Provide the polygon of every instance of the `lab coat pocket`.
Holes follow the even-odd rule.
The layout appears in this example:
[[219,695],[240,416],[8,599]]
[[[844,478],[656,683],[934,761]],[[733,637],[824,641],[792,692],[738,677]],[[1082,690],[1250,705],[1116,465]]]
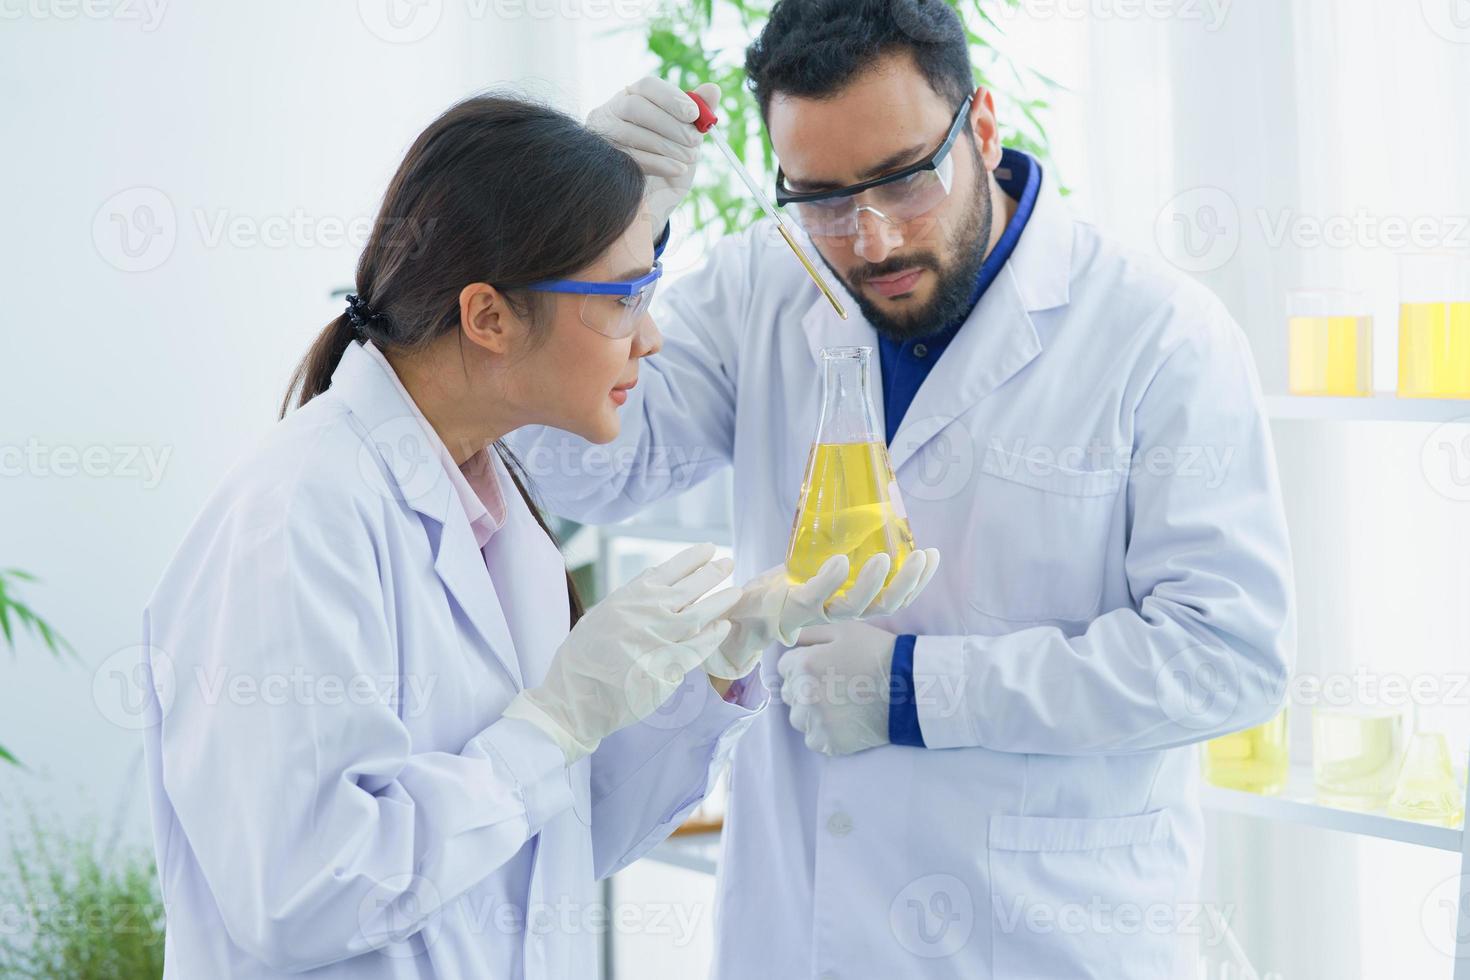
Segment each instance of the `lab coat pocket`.
[[1179,899],[1179,870],[1183,863],[1175,842],[1170,814],[1164,809],[1131,816],[1094,818],[994,815],[989,822],[993,966],[995,980],[1067,977],[1071,978],[1172,977],[1180,966],[1176,956],[1183,923]]
[[1031,457],[1018,456],[991,445],[985,453],[978,480],[970,546],[976,558],[976,582],[970,605],[988,617],[1012,622],[1087,621],[1096,616],[1101,604],[1108,544],[1119,490],[1127,474],[1117,469],[1077,470]]

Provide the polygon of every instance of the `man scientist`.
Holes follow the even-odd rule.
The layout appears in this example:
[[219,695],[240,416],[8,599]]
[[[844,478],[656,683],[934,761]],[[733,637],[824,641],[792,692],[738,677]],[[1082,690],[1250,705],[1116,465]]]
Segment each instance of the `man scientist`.
[[[1222,304],[1209,292],[1070,216],[1039,162],[1000,143],[992,93],[974,86],[964,30],[955,12],[938,0],[781,0],[747,54],[747,73],[780,164],[777,195],[862,315],[840,320],[766,222],[717,244],[705,265],[662,294],[663,351],[647,359],[615,444],[598,448],[554,429],[525,430],[514,442],[554,511],[587,522],[612,522],[733,464],[736,582],[782,562],[819,408],[821,348],[856,344],[877,348],[881,422],[915,539],[946,554],[926,593],[889,619],[806,628],[794,649],[773,646],[733,696],[780,690],[782,702],[756,719],[735,756],[720,866],[715,976],[728,980],[804,977],[1158,977],[1193,975],[1202,838],[1196,743],[1263,722],[1277,712],[1294,652],[1290,557],[1270,439],[1250,349]],[[668,82],[643,78],[591,113],[589,123],[631,152],[649,177],[658,228],[691,183],[699,140],[694,104]]]

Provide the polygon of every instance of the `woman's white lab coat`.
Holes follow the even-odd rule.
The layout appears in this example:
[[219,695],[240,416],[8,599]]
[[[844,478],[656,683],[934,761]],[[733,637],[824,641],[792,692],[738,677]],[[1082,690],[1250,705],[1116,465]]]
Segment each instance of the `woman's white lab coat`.
[[558,748],[535,727],[500,715],[516,691],[539,682],[570,625],[563,561],[495,460],[508,515],[481,553],[438,454],[442,446],[417,418],[386,365],[353,343],[327,391],[278,426],[262,446],[235,467],[192,528],[145,611],[145,667],[156,691],[145,745],[156,853],[168,918],[166,977],[263,978],[302,973],[315,977],[390,978],[594,977],[600,935],[621,920],[601,905],[594,880],[628,864],[664,837],[705,794],[708,780],[751,713],[720,698],[700,671],[654,716],[605,740],[596,753],[568,769]]

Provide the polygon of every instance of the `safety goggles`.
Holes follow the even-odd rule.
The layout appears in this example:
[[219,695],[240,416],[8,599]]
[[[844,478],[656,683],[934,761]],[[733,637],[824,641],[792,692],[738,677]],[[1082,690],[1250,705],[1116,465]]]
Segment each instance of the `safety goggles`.
[[776,198],[778,205],[791,207],[799,224],[810,236],[836,238],[853,237],[858,234],[858,215],[865,210],[892,224],[901,224],[920,217],[937,207],[947,196],[952,186],[953,162],[950,152],[966,122],[973,97],[968,95],[957,112],[941,145],[926,158],[893,173],[842,188],[810,192],[794,192],[787,187],[784,174],[778,168]]
[[581,295],[580,316],[583,323],[596,332],[611,339],[623,339],[634,333],[640,320],[648,310],[658,281],[662,274],[661,262],[655,262],[650,272],[634,280],[615,282],[603,282],[562,279],[540,281],[523,287],[529,291]]

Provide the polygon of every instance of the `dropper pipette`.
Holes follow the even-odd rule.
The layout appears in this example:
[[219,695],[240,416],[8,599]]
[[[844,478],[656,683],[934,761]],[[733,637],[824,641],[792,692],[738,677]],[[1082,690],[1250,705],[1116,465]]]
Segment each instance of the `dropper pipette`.
[[774,221],[779,232],[807,273],[841,318],[847,320],[847,313],[818,269],[791,233],[764,193],[718,130],[713,128],[718,120],[712,109],[700,96],[693,92],[686,92],[699,108],[699,116],[694,124],[698,131],[711,137],[732,168],[748,189],[765,214]]

